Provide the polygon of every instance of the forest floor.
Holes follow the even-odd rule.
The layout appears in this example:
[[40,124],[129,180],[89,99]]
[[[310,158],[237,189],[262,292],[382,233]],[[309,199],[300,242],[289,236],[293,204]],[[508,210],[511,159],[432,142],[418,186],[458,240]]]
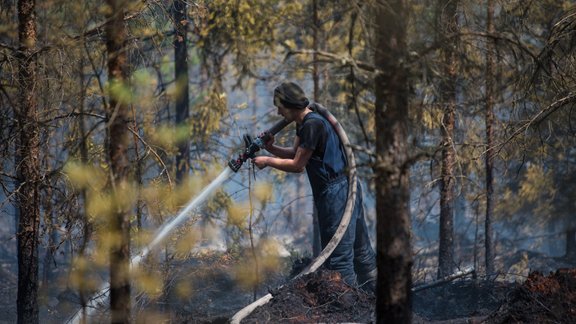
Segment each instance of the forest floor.
[[[441,285],[414,293],[413,323],[576,323],[576,269],[558,271],[547,276],[534,271],[523,284],[515,284],[493,281],[462,280]],[[316,323],[320,322],[337,323],[366,323],[375,322],[374,313],[375,298],[361,291],[346,286],[337,275],[329,272],[320,272],[303,278],[273,293],[273,299],[267,304],[258,308],[242,322],[247,323]]]
[[[506,258],[526,267],[520,275],[523,279],[516,282],[519,277],[501,277],[490,280],[475,280],[469,277],[461,278],[424,289],[417,289],[413,294],[413,323],[421,324],[428,323],[444,324],[453,323],[576,323],[576,265],[567,260],[549,257],[529,252],[520,252]],[[256,295],[260,296],[270,292],[274,297],[267,305],[258,308],[241,323],[314,323],[319,322],[340,323],[347,322],[366,323],[375,322],[375,297],[345,284],[337,273],[325,270],[286,282],[287,273],[269,276],[266,284],[261,286]],[[139,294],[133,303],[135,310],[136,323],[225,323],[239,310],[253,301],[255,292],[237,284],[231,270],[235,263],[235,259],[221,256],[213,256],[201,261],[195,260],[177,265],[172,282],[189,282],[195,293],[181,298],[173,294],[162,298],[150,300]],[[40,316],[43,323],[64,323],[78,307],[77,297],[67,289],[54,289],[54,296],[43,299]],[[16,323],[16,277],[9,269],[0,268],[0,313],[4,314],[0,319],[0,323]],[[90,322],[107,322],[102,318]],[[513,263],[508,270],[518,265]]]
[[[506,273],[490,280],[473,279],[469,276],[446,282],[424,289],[415,289],[413,296],[413,324],[433,323],[439,324],[478,323],[494,324],[499,323],[576,323],[576,265],[573,261],[560,258],[553,258],[533,252],[521,251],[501,257],[500,264]],[[271,283],[268,290],[273,297],[269,303],[254,310],[242,323],[368,323],[375,322],[375,297],[345,284],[337,273],[324,270],[286,282],[279,288]],[[236,311],[251,303],[251,299],[242,304],[236,304],[237,308],[228,313],[220,313],[217,317],[203,316],[197,310],[195,314],[180,313],[177,323],[225,323]],[[252,297],[244,295],[244,299]]]
[[[500,257],[500,265],[507,272],[490,280],[474,279],[469,276],[446,282],[424,289],[415,289],[413,296],[413,323],[419,324],[430,323],[442,324],[455,323],[576,323],[576,265],[573,261],[560,258],[553,258],[533,252],[521,251]],[[268,283],[268,291],[274,296],[269,303],[254,310],[242,323],[368,323],[375,322],[375,297],[345,284],[337,273],[324,270],[284,283],[280,277]],[[216,317],[206,316],[196,307],[193,314],[182,312],[173,323],[225,323],[236,311],[249,304],[253,299],[251,295],[233,294],[237,299],[233,301],[227,297],[219,303],[229,307],[226,312],[221,312]],[[228,289],[235,289],[230,279]],[[243,304],[235,303],[240,299],[245,300]],[[213,302],[217,303],[218,298],[215,294]],[[198,298],[193,304],[198,305]],[[201,299],[206,297],[196,296]]]

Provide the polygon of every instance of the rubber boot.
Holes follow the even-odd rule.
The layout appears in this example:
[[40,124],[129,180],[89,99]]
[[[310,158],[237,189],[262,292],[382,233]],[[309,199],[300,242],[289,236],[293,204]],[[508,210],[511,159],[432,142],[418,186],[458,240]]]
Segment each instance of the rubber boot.
[[376,268],[364,274],[359,274],[358,277],[359,288],[366,292],[373,294],[377,293],[376,292],[377,274],[377,268]]

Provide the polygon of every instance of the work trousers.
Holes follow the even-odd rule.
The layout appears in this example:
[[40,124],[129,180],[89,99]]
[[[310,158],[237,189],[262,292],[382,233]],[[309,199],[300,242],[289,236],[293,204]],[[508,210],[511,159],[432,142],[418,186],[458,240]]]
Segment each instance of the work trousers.
[[[370,243],[366,223],[364,217],[362,194],[360,183],[359,182],[355,205],[347,230],[340,242],[325,264],[327,268],[339,272],[345,282],[352,286],[361,285],[367,281],[375,279],[376,267],[375,253]],[[348,194],[348,184],[347,177],[343,176],[330,182],[321,190],[316,193],[314,199],[317,210],[322,248],[326,246],[337,230],[345,210]]]

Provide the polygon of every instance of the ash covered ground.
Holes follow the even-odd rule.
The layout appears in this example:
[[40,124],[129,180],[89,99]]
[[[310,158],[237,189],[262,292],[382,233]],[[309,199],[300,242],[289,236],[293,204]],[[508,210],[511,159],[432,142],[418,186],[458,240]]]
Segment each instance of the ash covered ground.
[[[561,269],[547,275],[537,272],[530,273],[527,280],[521,284],[502,281],[477,280],[465,279],[439,285],[433,288],[426,289],[413,293],[414,323],[485,323],[489,324],[504,323],[576,323],[576,269]],[[272,292],[273,298],[269,303],[256,309],[243,323],[316,323],[320,322],[337,323],[368,323],[375,322],[374,308],[375,304],[375,297],[357,289],[352,288],[343,283],[339,274],[327,271],[322,271],[299,279],[280,289]]]
[[[475,279],[469,276],[446,282],[424,289],[413,291],[413,323],[576,323],[576,268],[573,260],[562,258],[554,258],[524,250],[501,258],[501,264],[504,271],[492,278]],[[277,290],[272,290],[273,299],[266,305],[256,309],[243,323],[310,323],[321,322],[338,323],[349,322],[366,323],[375,322],[375,297],[360,290],[351,288],[342,282],[339,275],[328,271],[322,271],[301,278]]]
[[[576,268],[571,260],[552,258],[532,253],[521,252],[507,258],[514,264],[505,266],[507,273],[490,280],[474,280],[470,276],[443,283],[433,287],[416,291],[413,295],[413,323],[576,323]],[[268,304],[255,310],[243,323],[282,323],[349,322],[369,323],[375,320],[375,297],[345,284],[337,273],[324,270],[295,280],[287,281],[288,274],[278,274],[271,276],[256,292],[259,297],[270,291],[274,297]],[[236,261],[228,258],[214,257],[209,259],[186,262],[177,265],[172,282],[187,282],[196,293],[184,299],[171,294],[151,300],[139,295],[135,297],[133,314],[137,323],[152,323],[161,321],[168,323],[225,323],[239,310],[254,300],[255,292],[239,286],[231,273]],[[54,296],[42,296],[41,317],[43,323],[62,323],[78,306],[78,298],[71,290],[60,288],[54,290]],[[16,318],[16,277],[9,270],[0,268],[2,287],[0,291],[0,310],[4,315],[0,323],[13,323]],[[511,275],[513,269],[522,271]],[[518,264],[525,266],[519,269]]]
[[268,303],[258,308],[241,322],[246,323],[315,323],[319,322],[338,323],[352,322],[367,323],[373,321],[374,315],[375,296],[351,287],[343,282],[339,273],[327,270],[323,270],[297,279],[283,287],[271,292],[273,299]]

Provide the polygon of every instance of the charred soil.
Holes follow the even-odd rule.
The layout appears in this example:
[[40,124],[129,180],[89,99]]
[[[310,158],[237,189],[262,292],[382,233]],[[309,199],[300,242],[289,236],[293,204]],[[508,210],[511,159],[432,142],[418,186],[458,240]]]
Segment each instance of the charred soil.
[[576,323],[576,269],[560,269],[546,277],[539,272],[532,272],[524,283],[511,292],[507,301],[503,303],[499,310],[490,316],[485,323]]
[[[576,323],[576,268],[571,266],[551,271],[526,272],[523,283],[513,283],[502,280],[475,280],[468,278],[456,280],[413,292],[413,323]],[[266,293],[266,287],[277,287],[284,282],[280,288],[269,290],[274,297],[269,303],[255,310],[241,323],[312,323],[319,322],[338,323],[347,322],[368,323],[375,322],[375,297],[344,283],[338,273],[324,270],[286,282],[288,275],[278,273],[276,277],[271,277],[257,293],[260,297]],[[172,294],[153,300],[135,299],[135,315],[146,322],[195,323],[225,323],[238,311],[252,301],[256,293],[239,286],[232,273],[236,264],[234,260],[222,256],[189,262],[183,262],[175,266],[171,277],[174,289],[181,288],[185,282],[194,293],[184,297]],[[41,305],[43,322],[50,323],[62,323],[74,311],[79,309],[78,296],[61,301],[62,292],[57,297],[47,296]],[[0,268],[0,281],[5,286],[0,295],[0,309],[5,316],[0,323],[13,323],[16,317],[16,278],[11,271]],[[158,321],[153,320],[157,314]]]
[[354,322],[365,323],[372,322],[375,302],[375,297],[359,289],[350,286],[343,282],[339,273],[326,270],[322,270],[297,279],[282,287],[271,292],[273,299],[268,303],[258,308],[241,322],[246,323],[311,323],[322,322],[335,323]]
[[[484,323],[488,324],[503,323],[576,323],[576,268],[558,270],[546,276],[536,271],[530,273],[526,281],[522,283],[513,283],[502,281],[464,279],[446,283],[432,288],[414,292],[413,297],[414,323]],[[258,308],[241,323],[314,323],[318,322],[337,323],[349,322],[364,323],[375,322],[375,297],[345,284],[337,273],[324,270],[305,276],[271,292],[273,299],[267,304]]]

